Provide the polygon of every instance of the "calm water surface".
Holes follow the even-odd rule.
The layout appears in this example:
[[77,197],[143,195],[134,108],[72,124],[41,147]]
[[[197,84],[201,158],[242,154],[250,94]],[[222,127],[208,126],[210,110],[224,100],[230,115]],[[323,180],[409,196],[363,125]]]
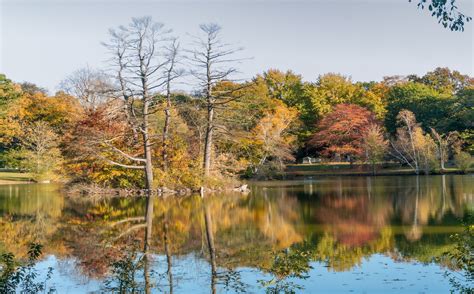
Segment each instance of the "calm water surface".
[[445,274],[453,271],[440,257],[455,246],[449,236],[462,231],[461,218],[474,210],[474,176],[362,177],[320,178],[302,181],[259,182],[252,184],[252,191],[248,195],[234,194],[213,195],[202,199],[197,196],[175,199],[151,199],[130,198],[99,200],[65,198],[54,185],[0,185],[0,252],[11,252],[20,257],[25,256],[28,242],[39,242],[44,245],[44,255],[35,267],[44,275],[49,267],[53,267],[53,278],[47,285],[53,285],[59,293],[88,293],[117,292],[120,286],[136,288],[138,292],[163,293],[226,293],[245,292],[256,293],[293,291],[297,293],[421,293],[449,293],[451,285]]

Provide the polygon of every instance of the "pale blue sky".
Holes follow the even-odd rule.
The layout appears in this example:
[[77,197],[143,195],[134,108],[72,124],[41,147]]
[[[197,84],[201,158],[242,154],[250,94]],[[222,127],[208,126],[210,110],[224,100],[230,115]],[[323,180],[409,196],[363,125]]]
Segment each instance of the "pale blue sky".
[[[318,75],[328,72],[336,72],[352,76],[357,81],[379,80],[388,75],[417,73],[421,74],[438,66],[447,66],[473,76],[473,23],[468,23],[464,32],[452,32],[443,28],[428,12],[418,10],[415,3],[410,3],[406,0],[360,0],[252,1],[225,0],[215,1],[124,1],[104,0],[100,1],[84,0],[80,1],[52,0],[1,0],[0,70],[15,81],[30,81],[54,91],[61,79],[74,70],[84,66],[103,67],[106,57],[105,50],[99,42],[106,40],[108,28],[127,23],[131,17],[149,15],[173,29],[175,34],[180,37],[184,46],[190,41],[186,34],[196,34],[200,23],[217,21],[223,28],[223,37],[229,42],[245,47],[245,55],[254,58],[240,65],[240,70],[245,77],[251,77],[269,68],[290,69],[302,75],[305,80],[315,80]],[[458,5],[463,12],[472,16],[472,1],[461,1]]]

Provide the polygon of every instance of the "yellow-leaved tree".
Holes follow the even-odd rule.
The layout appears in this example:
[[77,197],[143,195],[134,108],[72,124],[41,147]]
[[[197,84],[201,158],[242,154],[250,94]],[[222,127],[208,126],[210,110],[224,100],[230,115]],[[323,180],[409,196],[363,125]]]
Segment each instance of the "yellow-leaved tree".
[[292,152],[293,150],[293,144],[296,138],[291,132],[291,129],[297,121],[298,111],[292,108],[286,107],[283,103],[278,101],[273,109],[265,112],[263,116],[252,131],[252,134],[255,139],[255,144],[259,146],[260,152],[260,157],[257,168],[263,166],[267,161],[272,160],[277,162],[282,169],[283,165],[283,161],[294,160]]

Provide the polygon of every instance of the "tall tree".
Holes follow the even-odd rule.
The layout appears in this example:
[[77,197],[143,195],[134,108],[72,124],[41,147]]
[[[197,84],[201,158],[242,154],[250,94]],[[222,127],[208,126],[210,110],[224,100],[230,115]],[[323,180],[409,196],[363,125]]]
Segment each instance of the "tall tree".
[[145,189],[151,189],[153,185],[153,166],[152,153],[153,137],[150,128],[150,118],[156,111],[156,96],[166,83],[166,76],[163,76],[163,71],[169,60],[160,51],[164,42],[168,41],[170,31],[165,29],[163,24],[154,22],[149,16],[141,18],[132,18],[132,22],[126,26],[121,26],[117,29],[110,29],[110,41],[105,45],[112,55],[111,61],[115,68],[114,75],[119,85],[119,97],[123,100],[128,119],[131,125],[141,136],[141,143],[143,151],[143,157],[132,156],[120,150],[113,148],[127,159],[138,163],[134,165],[120,164],[124,168],[143,169],[145,174]]
[[204,176],[209,176],[212,168],[212,156],[214,141],[214,133],[216,128],[215,119],[216,111],[218,107],[222,107],[237,98],[230,95],[239,89],[237,88],[219,90],[215,89],[216,85],[220,82],[230,80],[237,70],[233,65],[239,60],[234,56],[237,52],[242,50],[242,48],[235,48],[223,42],[220,37],[221,27],[216,24],[202,24],[200,27],[203,37],[196,37],[195,43],[196,47],[190,51],[189,58],[196,68],[190,72],[197,80],[202,91],[202,95],[205,101],[207,110],[207,123],[205,135],[203,162],[203,172]]

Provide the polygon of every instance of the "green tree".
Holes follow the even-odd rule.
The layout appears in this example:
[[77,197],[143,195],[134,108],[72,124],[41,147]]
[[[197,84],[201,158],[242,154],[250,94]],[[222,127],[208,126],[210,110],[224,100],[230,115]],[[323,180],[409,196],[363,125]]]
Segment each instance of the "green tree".
[[3,74],[0,74],[0,118],[1,118],[5,111],[8,104],[21,96],[21,87],[18,85],[14,83]]
[[414,113],[418,121],[425,130],[429,130],[429,126],[440,130],[439,125],[443,123],[444,118],[448,116],[450,112],[449,107],[454,101],[451,96],[445,94],[441,94],[428,86],[420,83],[410,82],[405,83],[398,83],[391,88],[387,96],[387,113],[385,117],[385,127],[389,133],[394,134],[397,127],[397,116],[400,111],[404,109],[409,110]]
[[6,147],[10,142],[15,133],[16,128],[12,125],[13,121],[9,114],[12,110],[13,102],[18,100],[21,96],[21,87],[14,83],[3,74],[0,74],[0,151]]
[[474,79],[467,75],[462,75],[459,71],[453,70],[453,71],[448,68],[443,68],[439,67],[431,71],[420,77],[413,75],[407,76],[410,81],[421,83],[426,85],[432,88],[441,93],[450,94],[454,94],[466,88],[474,86]]
[[263,80],[266,85],[269,98],[280,100],[288,106],[297,110],[299,119],[302,123],[301,127],[296,134],[299,137],[300,145],[310,136],[313,130],[319,115],[311,100],[311,95],[314,87],[309,83],[302,82],[302,77],[290,71],[284,72],[274,69],[270,69],[261,76],[257,76],[256,81]]
[[456,95],[450,107],[449,115],[443,120],[442,129],[444,132],[457,131],[464,142],[464,149],[474,155],[474,87],[470,87],[459,91]]

